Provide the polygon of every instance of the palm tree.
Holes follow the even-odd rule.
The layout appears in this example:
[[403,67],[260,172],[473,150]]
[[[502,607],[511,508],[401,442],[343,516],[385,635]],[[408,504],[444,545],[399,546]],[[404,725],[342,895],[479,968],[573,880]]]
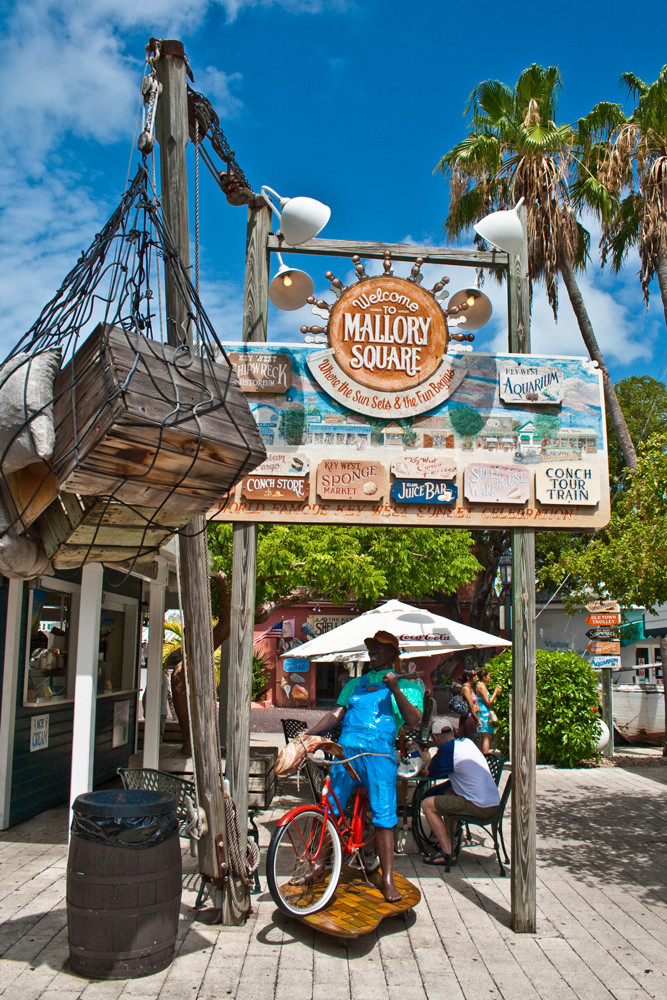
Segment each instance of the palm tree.
[[[620,79],[637,103],[631,116],[627,119],[618,105],[598,104],[579,124],[581,135],[587,139],[586,154],[590,175],[581,177],[578,198],[596,208],[602,222],[602,261],[610,260],[614,272],[619,270],[631,246],[637,246],[641,262],[640,277],[645,300],[648,306],[650,281],[657,276],[665,317],[667,323],[667,65],[662,68],[657,81],[649,85],[631,73],[624,73]],[[597,182],[608,198],[601,197]]]
[[533,65],[522,72],[513,90],[499,81],[488,80],[476,85],[464,113],[470,116],[468,137],[443,156],[436,167],[450,180],[450,207],[444,228],[451,239],[493,210],[512,207],[523,197],[526,205],[530,290],[535,279],[543,279],[555,319],[558,311],[558,276],[562,277],[589,356],[597,363],[602,374],[607,409],[627,467],[636,468],[636,452],[574,274],[586,264],[590,236],[579,223],[570,197],[570,185],[577,163],[578,129],[555,121],[561,80],[558,68]]

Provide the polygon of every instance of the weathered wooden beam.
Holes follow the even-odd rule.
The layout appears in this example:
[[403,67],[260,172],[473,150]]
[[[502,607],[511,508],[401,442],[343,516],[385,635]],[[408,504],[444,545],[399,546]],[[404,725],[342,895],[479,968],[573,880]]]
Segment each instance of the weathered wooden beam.
[[[455,250],[437,247],[419,247],[408,244],[392,244],[364,241],[313,239],[297,246],[291,246],[281,238],[272,234],[268,236],[267,247],[270,252],[291,253],[301,253],[325,256],[351,257],[355,254],[367,259],[383,259],[386,252],[390,252],[392,260],[414,262],[417,257],[421,257],[425,264],[440,264],[457,266],[501,268],[507,270],[510,256],[505,252],[494,250],[483,252],[477,251]],[[247,339],[261,339],[255,337]]]
[[[207,815],[208,829],[198,842],[199,870],[215,879],[221,875],[216,842],[221,838],[228,858],[224,795],[221,780],[221,767],[213,682],[213,659],[208,557],[204,517],[195,517],[180,538],[179,550],[184,622],[184,643],[189,690],[189,705],[193,734],[193,755],[199,801]],[[183,54],[162,56],[156,63],[158,78],[163,88],[156,117],[156,133],[160,148],[161,192],[165,219],[185,268],[189,267],[187,180],[185,150],[188,139],[188,120],[186,67],[182,45],[175,43]],[[191,337],[186,305],[174,287],[168,267],[165,274],[168,342],[176,347],[184,335]],[[168,48],[174,52],[173,41]]]
[[[512,808],[511,920],[515,932],[536,932],[536,664],[535,621],[535,538],[533,529],[516,529],[511,532],[512,570],[512,716],[511,724]],[[509,315],[509,348],[512,353],[530,354],[530,307],[525,206],[519,210],[524,232],[523,248],[520,254],[511,256],[508,275]]]
[[[255,604],[255,578],[257,535],[257,524],[234,524],[233,531],[232,589],[227,698],[227,723],[226,730],[227,760],[226,767],[232,797],[237,805],[242,836],[247,828],[248,796],[248,777],[250,746],[251,685]],[[268,208],[249,208],[247,231],[243,331],[243,341],[267,341],[269,271],[269,257],[266,246],[271,216]],[[239,891],[243,891],[249,904],[249,889],[245,886],[238,886]]]

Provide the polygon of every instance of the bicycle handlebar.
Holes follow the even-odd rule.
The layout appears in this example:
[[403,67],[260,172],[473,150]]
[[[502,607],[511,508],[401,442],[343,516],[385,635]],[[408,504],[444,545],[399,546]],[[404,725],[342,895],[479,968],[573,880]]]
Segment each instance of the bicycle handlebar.
[[388,753],[380,753],[365,751],[347,758],[322,759],[314,757],[312,752],[307,752],[304,758],[303,764],[308,760],[316,764],[324,767],[328,767],[339,764],[343,765],[359,758],[367,756],[391,758],[395,755]]

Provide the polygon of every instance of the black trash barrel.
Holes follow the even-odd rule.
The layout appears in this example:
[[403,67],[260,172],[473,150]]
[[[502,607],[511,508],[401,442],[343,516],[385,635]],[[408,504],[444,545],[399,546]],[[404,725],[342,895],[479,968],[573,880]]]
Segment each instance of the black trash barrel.
[[159,972],[171,964],[177,934],[182,884],[182,866],[176,805],[172,796],[150,791],[124,789],[96,792],[78,796],[74,802],[67,875],[67,915],[71,970],[89,978],[100,979],[135,978]]

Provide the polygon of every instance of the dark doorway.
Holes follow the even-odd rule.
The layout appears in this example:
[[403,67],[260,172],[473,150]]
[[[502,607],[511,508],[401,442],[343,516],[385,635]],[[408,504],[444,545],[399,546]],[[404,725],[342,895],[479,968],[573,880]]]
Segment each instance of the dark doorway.
[[350,675],[344,664],[330,662],[316,663],[316,701],[318,706],[324,707],[335,704],[339,694]]

